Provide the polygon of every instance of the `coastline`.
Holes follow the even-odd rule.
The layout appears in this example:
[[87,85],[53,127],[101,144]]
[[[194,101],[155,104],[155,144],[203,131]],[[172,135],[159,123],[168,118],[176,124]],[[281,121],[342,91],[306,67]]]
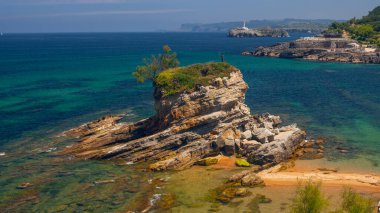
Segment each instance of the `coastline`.
[[[380,171],[376,172],[354,171],[342,171],[335,167],[324,167],[323,162],[324,159],[316,159],[312,160],[298,160],[285,162],[261,171],[256,174],[264,180],[266,186],[297,186],[300,182],[310,180],[323,183],[321,184],[326,187],[347,186],[351,186],[355,188],[366,187],[371,188],[368,191],[380,193]],[[224,169],[231,170],[240,168],[235,165],[236,157],[219,156],[219,163],[204,168],[219,169]],[[314,163],[314,165],[309,165]]]
[[[253,168],[243,168],[235,166],[235,158],[223,156],[217,164],[206,167],[202,166],[195,166],[172,174],[168,180],[164,193],[173,193],[177,195],[177,199],[183,205],[174,207],[173,211],[188,212],[192,212],[196,211],[203,212],[213,208],[212,204],[205,200],[210,192],[224,184],[226,180],[233,175]],[[264,187],[247,188],[252,195],[240,198],[235,198],[229,205],[220,205],[219,210],[223,212],[233,212],[237,210],[242,211],[248,210],[247,206],[256,193],[264,195],[273,201],[266,204],[260,204],[260,210],[263,212],[271,212],[286,211],[294,196],[300,181],[298,177],[303,176],[313,176],[316,172],[311,169],[298,164],[320,161],[320,160],[295,160],[295,166],[279,172],[264,175],[264,173],[269,173],[273,168],[260,172],[265,183]],[[358,181],[357,180],[368,175],[378,178],[380,177],[380,173],[340,172],[332,172],[331,176],[339,177],[350,174],[357,178],[353,181],[329,180],[327,176],[321,176],[321,190],[331,200],[329,208],[332,211],[339,207],[341,201],[340,197],[343,190],[349,184],[356,191],[367,196],[370,196],[375,199],[380,199],[380,187]],[[185,180],[186,184],[183,184]]]
[[[83,65],[79,57],[75,70],[71,72],[73,66],[69,59],[63,59],[69,63],[62,65],[65,72],[57,70],[79,80],[58,82],[51,79],[39,84],[36,88],[28,90],[31,94],[22,92],[23,85],[11,84],[12,78],[4,78],[7,82],[7,88],[17,90],[16,97],[33,97],[35,107],[27,106],[22,103],[7,108],[7,112],[12,112],[12,120],[19,121],[17,130],[22,131],[21,124],[43,123],[47,121],[30,118],[39,118],[40,114],[34,114],[42,109],[52,109],[47,113],[43,112],[43,119],[54,114],[47,126],[41,126],[31,138],[29,133],[8,144],[5,156],[0,156],[4,169],[0,181],[7,181],[1,194],[2,204],[8,201],[24,201],[17,209],[33,208],[37,211],[44,209],[50,209],[54,206],[64,205],[81,210],[97,208],[107,212],[128,202],[130,197],[142,192],[135,192],[139,183],[145,184],[143,177],[153,175],[149,173],[139,174],[140,178],[134,179],[128,166],[115,166],[109,161],[58,161],[48,153],[38,151],[49,150],[52,140],[45,136],[49,133],[63,131],[62,127],[74,127],[83,123],[80,121],[91,121],[105,114],[118,114],[131,106],[131,113],[135,114],[127,121],[136,121],[151,115],[154,110],[145,111],[152,106],[150,86],[135,86],[129,78],[130,74],[124,71],[134,69],[128,64],[118,64],[118,58],[112,55],[113,60],[93,56],[95,61],[91,61],[91,67]],[[250,92],[246,100],[255,112],[277,112],[291,122],[300,122],[300,126],[310,128],[316,135],[323,134],[330,136],[328,129],[320,132],[318,125],[324,125],[332,129],[331,122],[338,125],[346,125],[344,130],[339,126],[334,128],[337,134],[345,135],[344,143],[348,137],[347,145],[356,142],[373,149],[373,139],[364,138],[360,135],[352,137],[357,132],[377,138],[378,127],[364,118],[360,124],[366,128],[357,130],[357,126],[349,124],[356,118],[367,115],[377,121],[376,105],[372,109],[370,104],[376,104],[377,100],[372,100],[364,94],[371,88],[363,85],[376,85],[374,81],[363,83],[365,79],[378,79],[378,66],[356,65],[336,65],[316,63],[267,58],[243,57],[238,55],[240,46],[236,46],[234,54],[226,54],[226,59],[241,68],[248,83],[254,92]],[[214,51],[206,54],[197,48],[196,42],[191,39],[200,39],[199,35],[188,37],[197,50],[183,55],[187,63],[195,63],[204,60],[218,60],[218,51],[222,45],[206,46]],[[68,97],[55,103],[57,97],[41,98],[39,91],[53,92],[59,91],[60,87],[48,87],[53,83],[59,85],[66,82],[73,90],[74,97]],[[342,89],[353,96],[351,102],[360,102],[361,109],[354,108],[347,104],[336,91]],[[294,186],[269,186],[263,189],[259,188],[254,190],[273,191],[273,204],[276,205],[276,198],[281,199],[275,192],[284,189],[294,190]],[[198,194],[202,192],[191,190],[191,178],[184,176],[179,189],[189,183],[189,191]],[[234,39],[225,38],[225,34],[220,34],[220,40],[228,46],[233,46]],[[32,183],[34,187],[22,190],[16,189],[19,184],[26,181]],[[115,183],[93,186],[94,181],[115,179]],[[325,102],[326,98],[334,98],[334,103],[340,108],[339,112]],[[299,99],[295,100],[285,91],[299,91]],[[65,102],[78,104],[78,108],[61,108]],[[325,88],[319,96],[315,96],[315,84]],[[100,63],[105,63],[107,68],[112,67],[106,75],[97,70],[105,69]],[[29,78],[28,85],[36,84],[43,79]],[[351,84],[343,74],[355,79],[358,84]],[[133,55],[139,51],[131,50],[131,58],[140,58],[144,55]],[[371,171],[377,166],[368,163],[368,167],[360,169]],[[242,39],[239,43],[249,42],[256,44],[256,40]],[[51,68],[44,63],[39,63],[46,72]],[[32,65],[25,68],[37,76],[33,71],[36,67]],[[203,168],[196,167],[205,171],[205,175],[211,172],[212,168]],[[329,108],[329,112],[339,116],[331,116],[325,112],[323,108]],[[266,84],[278,81],[278,88]],[[44,105],[42,101],[54,101],[53,105]],[[56,198],[49,197],[52,191],[58,192]],[[95,77],[90,81],[85,79],[86,74]],[[27,202],[32,192],[36,199]],[[118,200],[109,200],[116,192]],[[329,81],[339,84],[329,88]],[[345,85],[352,85],[355,90],[346,89]],[[346,112],[354,113],[355,116],[348,118]],[[121,194],[125,188],[133,193]],[[99,100],[107,100],[107,104],[99,104]],[[315,121],[315,126],[307,126],[311,121]],[[129,181],[120,185],[119,179]],[[100,84],[105,80],[111,83],[106,85]],[[172,171],[164,174],[172,178]],[[61,109],[67,110],[67,114],[62,114]],[[152,41],[158,39],[149,34]],[[215,177],[223,181],[223,175]],[[322,114],[323,123],[318,121]],[[341,117],[349,119],[340,122]],[[237,171],[242,169],[234,167],[230,167]],[[177,194],[187,193],[185,189]],[[327,92],[336,96],[326,96]],[[339,157],[337,164],[343,163]],[[144,53],[150,54],[151,48]],[[66,189],[62,187],[66,185],[71,185]],[[22,54],[18,60],[23,61]],[[84,72],[73,72],[81,69]],[[127,48],[125,44],[120,49]],[[324,103],[322,108],[318,103]],[[185,51],[185,47],[178,47]],[[85,106],[92,106],[92,110]],[[314,97],[311,101],[308,96]],[[76,195],[70,198],[69,194]],[[7,128],[13,127],[6,124]],[[39,60],[36,56],[33,60]],[[118,109],[115,113],[112,109]],[[308,107],[309,111],[303,107]]]
[[321,182],[325,187],[332,186],[348,186],[360,189],[364,187],[369,191],[376,192],[380,192],[380,173],[376,174],[372,173],[368,174],[354,173],[344,173],[328,168],[320,168],[320,170],[298,171],[296,169],[292,168],[282,171],[281,171],[281,165],[276,166],[258,173],[258,174],[264,181],[266,185],[271,186],[276,186],[297,185],[299,182],[311,180],[317,182]]
[[380,64],[380,54],[379,49],[360,44],[355,40],[347,38],[336,38],[314,37],[305,37],[289,42],[280,43],[269,46],[261,46],[252,51],[243,51],[241,54],[245,56],[272,57],[291,59],[302,59],[306,61],[336,62],[358,64]]

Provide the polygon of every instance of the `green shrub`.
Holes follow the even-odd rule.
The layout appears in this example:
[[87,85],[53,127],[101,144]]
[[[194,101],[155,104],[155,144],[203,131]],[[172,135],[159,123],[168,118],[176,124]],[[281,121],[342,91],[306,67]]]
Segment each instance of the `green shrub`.
[[227,77],[234,69],[230,64],[220,62],[218,63],[196,64],[191,66],[175,68],[166,70],[160,73],[154,81],[156,86],[161,88],[162,94],[164,96],[172,95],[173,94],[184,91],[193,91],[197,85],[201,85],[206,86],[210,84],[210,80],[214,79],[218,77]]
[[244,159],[236,159],[235,164],[236,166],[241,167],[250,167],[251,166],[249,162],[248,162]]
[[163,45],[163,51],[161,54],[157,55],[153,55],[149,58],[145,58],[143,61],[144,65],[137,66],[135,72],[131,73],[136,79],[138,82],[143,83],[147,80],[154,82],[159,73],[163,71],[168,69],[177,67],[179,65],[179,61],[177,60],[177,56],[175,52],[172,52],[171,48],[167,45]]
[[320,183],[316,184],[312,183],[309,179],[305,184],[300,184],[296,192],[296,195],[291,205],[291,212],[294,213],[319,213],[326,209],[328,206],[328,201],[320,190]]
[[353,213],[372,213],[375,208],[374,202],[371,198],[367,198],[355,192],[350,188],[345,188],[342,194],[342,200],[343,198],[342,205],[342,209],[344,212]]

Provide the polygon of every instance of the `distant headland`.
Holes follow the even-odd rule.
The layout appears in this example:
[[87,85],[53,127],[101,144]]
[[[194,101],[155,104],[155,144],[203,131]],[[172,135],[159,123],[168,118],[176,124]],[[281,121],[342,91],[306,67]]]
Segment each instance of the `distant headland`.
[[282,43],[267,47],[259,47],[253,51],[244,51],[242,55],[264,56],[286,58],[299,58],[307,60],[340,62],[353,63],[371,63],[380,64],[380,26],[376,20],[379,20],[380,16],[380,6],[379,6],[361,19],[356,19],[354,18],[347,22],[340,23],[336,22],[332,23],[327,30],[323,31],[320,35],[313,37],[306,37],[290,42]]
[[[332,23],[336,22],[344,22],[344,20],[319,19],[312,20],[311,19],[285,19],[281,20],[251,20],[246,22],[247,27],[252,28],[257,28],[261,29],[264,28],[281,29],[285,30],[290,33],[297,32],[302,32],[319,33],[328,28]],[[234,22],[230,22],[210,23],[206,24],[196,23],[192,23],[182,24],[179,31],[186,32],[227,32],[231,29],[241,25],[241,21],[236,21]]]
[[228,32],[228,36],[231,37],[239,38],[244,37],[289,37],[289,33],[286,30],[280,29],[265,28],[259,29],[251,29],[247,27],[246,28],[246,23],[244,22],[242,27],[237,27],[232,29]]

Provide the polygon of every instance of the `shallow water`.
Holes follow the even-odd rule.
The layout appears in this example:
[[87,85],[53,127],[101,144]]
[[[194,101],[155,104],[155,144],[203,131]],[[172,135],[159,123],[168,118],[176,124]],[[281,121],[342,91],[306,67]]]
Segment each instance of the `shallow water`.
[[[281,115],[286,123],[296,122],[309,133],[310,137],[326,137],[328,141],[325,161],[321,164],[340,168],[345,171],[379,172],[380,158],[380,65],[360,65],[310,62],[280,59],[245,57],[238,55],[243,50],[293,39],[287,38],[229,39],[224,34],[160,33],[116,33],[112,34],[12,34],[0,37],[0,146],[0,166],[0,208],[53,212],[58,210],[67,211],[125,211],[134,203],[146,203],[141,197],[165,193],[164,189],[152,187],[148,180],[163,176],[170,179],[163,187],[177,195],[178,200],[175,209],[179,211],[191,210],[197,203],[196,198],[200,192],[189,184],[198,181],[195,175],[186,176],[187,172],[179,173],[151,174],[133,166],[107,161],[76,162],[68,158],[61,159],[51,155],[51,151],[71,143],[63,138],[54,138],[59,132],[107,114],[127,113],[125,120],[134,121],[154,114],[151,84],[137,84],[130,74],[143,57],[159,52],[162,45],[168,44],[177,52],[182,65],[219,60],[220,53],[224,54],[227,61],[241,69],[250,88],[247,93],[246,101],[253,113],[268,112]],[[215,181],[203,190],[207,191],[212,186],[222,182],[229,172],[215,171],[211,175]],[[34,186],[23,190],[16,188],[21,182],[30,182]],[[96,185],[93,181],[115,179],[115,183]],[[339,153],[337,147],[349,150],[347,154]],[[209,208],[207,202],[203,202],[201,209]]]

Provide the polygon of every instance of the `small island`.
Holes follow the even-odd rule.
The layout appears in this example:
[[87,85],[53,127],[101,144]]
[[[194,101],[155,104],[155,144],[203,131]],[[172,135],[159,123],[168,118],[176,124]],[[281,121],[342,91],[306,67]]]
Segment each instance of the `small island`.
[[209,161],[209,157],[216,156],[222,153],[228,156],[239,154],[250,163],[258,165],[274,165],[289,159],[295,151],[300,148],[306,137],[306,133],[295,125],[280,126],[281,121],[280,117],[268,114],[260,115],[251,115],[249,107],[244,103],[246,93],[248,86],[243,79],[242,73],[236,68],[226,63],[207,63],[173,68],[160,72],[154,79],[154,94],[156,115],[152,117],[133,123],[125,123],[119,122],[121,118],[109,116],[68,131],[66,134],[79,138],[79,142],[60,151],[60,154],[71,155],[81,159],[121,159],[131,163],[135,163],[147,161],[151,163],[149,169],[159,171],[188,168],[194,164],[202,164]]
[[246,26],[245,21],[243,24],[243,27],[239,27],[231,29],[228,33],[228,37],[240,38],[245,37],[289,37],[289,33],[286,30],[280,29],[265,28],[261,29],[251,29],[247,27]]
[[307,60],[320,61],[342,62],[349,63],[367,63],[380,64],[380,27],[376,21],[373,21],[380,18],[380,7],[377,7],[366,16],[358,20],[352,19],[348,22],[338,23],[334,23],[319,36],[311,37],[306,37],[290,42],[281,43],[266,47],[259,47],[255,50],[251,51],[244,51],[241,55],[265,56],[269,57],[290,58],[298,58]]

